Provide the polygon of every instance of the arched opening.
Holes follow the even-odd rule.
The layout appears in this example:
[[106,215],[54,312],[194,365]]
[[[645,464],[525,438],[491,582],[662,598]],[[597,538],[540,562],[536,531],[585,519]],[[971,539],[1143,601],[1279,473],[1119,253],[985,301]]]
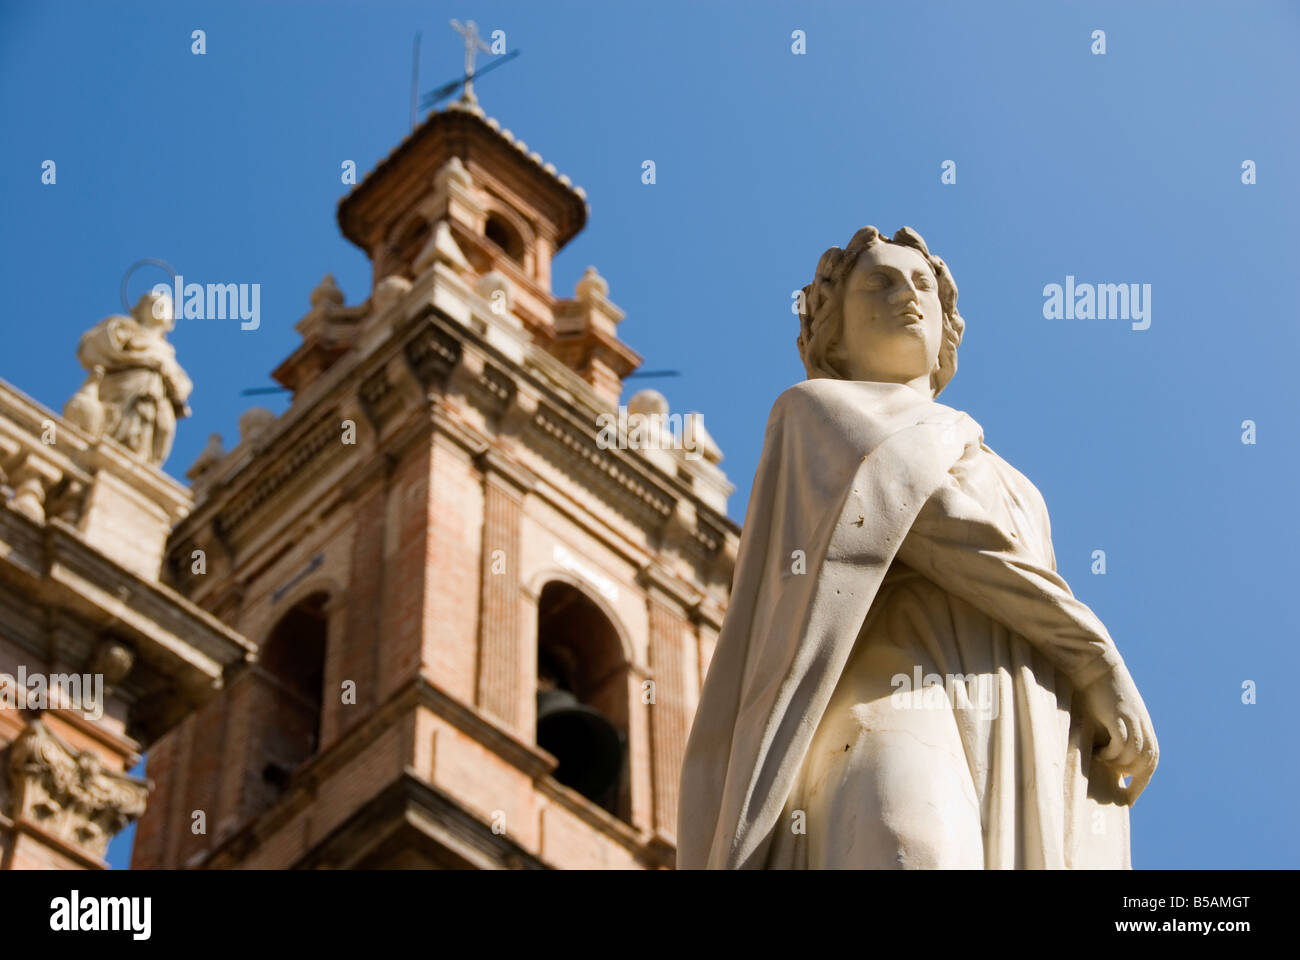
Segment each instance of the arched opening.
[[488,214],[484,231],[485,236],[505,252],[507,256],[516,262],[522,264],[524,252],[524,243],[517,230],[500,214],[494,212]]
[[305,598],[286,613],[273,629],[261,649],[256,675],[258,682],[258,716],[263,734],[258,769],[265,799],[271,803],[284,791],[294,770],[317,752],[320,741],[325,660],[328,625],[325,607],[328,598],[323,592]]
[[543,586],[538,603],[537,744],[560,760],[554,777],[619,818],[630,821],[630,782],[627,745],[629,707],[627,664],[617,630],[593,600],[570,584],[554,581]]

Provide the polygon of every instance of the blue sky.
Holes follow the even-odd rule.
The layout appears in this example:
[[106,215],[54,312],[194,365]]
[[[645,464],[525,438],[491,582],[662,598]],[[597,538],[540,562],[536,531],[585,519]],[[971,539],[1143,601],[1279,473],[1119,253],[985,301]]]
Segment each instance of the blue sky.
[[[459,74],[463,55],[447,19],[475,19],[484,33],[501,28],[522,55],[477,84],[483,107],[589,192],[590,226],[555,261],[555,291],[566,296],[589,263],[598,266],[627,317],[619,331],[653,369],[680,369],[681,377],[654,382],[678,412],[701,410],[737,488],[730,514],[741,520],[771,400],[802,376],[790,293],[809,282],[820,254],[866,224],[916,227],[954,272],[967,325],[956,376],[940,398],[983,424],[986,442],[1039,486],[1050,509],[1059,571],[1109,628],[1143,692],[1161,744],[1161,766],[1132,814],[1136,867],[1300,867],[1294,735],[1300,715],[1285,686],[1297,674],[1293,497],[1298,469],[1296,238],[1300,8],[1287,3],[456,3],[415,3],[6,3],[0,6],[0,210],[5,211],[0,281],[9,303],[0,376],[57,410],[83,379],[74,354],[79,333],[119,307],[122,274],[141,257],[162,257],[191,279],[261,283],[261,329],[244,333],[234,321],[182,321],[171,339],[197,386],[167,469],[180,477],[213,431],[234,442],[238,413],[257,402],[280,412],[283,399],[245,398],[294,347],[311,288],[330,271],[353,304],[368,295],[368,260],[340,236],[334,219],[343,160],[366,172],[408,132],[411,37],[423,30],[422,91]],[[1070,275],[1079,282],[1151,284],[1151,327],[1137,332],[1124,320],[1044,320],[1043,288]],[[206,30],[206,55],[191,54],[191,30]],[[132,301],[162,275],[133,276]],[[1107,574],[1089,573],[1095,549],[1106,550]],[[41,184],[41,163],[57,162],[57,184]],[[1091,54],[1093,30],[1106,31],[1106,55]],[[791,53],[793,30],[806,31],[806,55]],[[1240,442],[1245,419],[1257,423],[1257,444]],[[956,184],[939,182],[943,161],[956,162]],[[1255,161],[1257,184],[1241,183],[1243,160]],[[1242,682],[1256,682],[1257,704],[1242,704]],[[656,162],[656,184],[640,181],[645,159]]]

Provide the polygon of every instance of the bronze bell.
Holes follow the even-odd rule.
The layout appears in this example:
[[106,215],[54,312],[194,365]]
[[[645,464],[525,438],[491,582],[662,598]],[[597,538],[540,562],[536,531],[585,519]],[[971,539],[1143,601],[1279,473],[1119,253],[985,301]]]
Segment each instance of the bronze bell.
[[621,769],[623,746],[621,734],[599,711],[578,701],[573,693],[562,689],[538,690],[537,697],[537,742],[540,747],[555,756],[560,763],[553,774],[556,780],[572,788],[599,805],[608,809],[617,786]]

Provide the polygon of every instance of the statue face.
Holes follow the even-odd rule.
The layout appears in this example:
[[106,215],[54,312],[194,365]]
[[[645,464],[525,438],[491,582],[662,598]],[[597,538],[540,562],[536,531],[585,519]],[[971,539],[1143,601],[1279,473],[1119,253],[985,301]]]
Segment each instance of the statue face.
[[151,292],[143,295],[132,312],[135,319],[147,329],[160,328],[165,331],[172,330],[174,326],[174,314],[172,298],[168,295]]
[[842,331],[839,341],[829,353],[837,368],[853,380],[907,383],[927,377],[936,366],[943,335],[943,319],[937,279],[926,258],[913,248],[886,242],[874,244],[861,254],[842,285]]

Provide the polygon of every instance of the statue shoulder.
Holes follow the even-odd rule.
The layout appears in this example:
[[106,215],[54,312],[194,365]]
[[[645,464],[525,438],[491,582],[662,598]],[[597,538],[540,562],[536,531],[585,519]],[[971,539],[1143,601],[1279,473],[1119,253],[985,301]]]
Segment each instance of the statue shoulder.
[[1043,495],[1034,483],[1021,471],[998,454],[981,439],[980,451],[1013,488],[1040,511],[1042,518],[1046,523],[1049,512]]
[[136,329],[134,321],[129,317],[121,315],[110,315],[97,323],[82,334],[78,344],[78,359],[88,370],[97,364],[111,366],[118,353],[123,350],[131,340]]
[[918,407],[931,403],[908,388],[900,384],[845,380],[823,377],[801,381],[789,387],[778,396],[772,411],[792,412],[801,411],[832,413],[849,408],[868,416],[874,408],[904,403]]
[[931,418],[939,411],[954,412],[902,384],[822,378],[814,378],[796,383],[781,393],[775,402],[768,423],[769,427],[782,420],[812,421],[825,424],[857,425],[870,424],[886,432]]

